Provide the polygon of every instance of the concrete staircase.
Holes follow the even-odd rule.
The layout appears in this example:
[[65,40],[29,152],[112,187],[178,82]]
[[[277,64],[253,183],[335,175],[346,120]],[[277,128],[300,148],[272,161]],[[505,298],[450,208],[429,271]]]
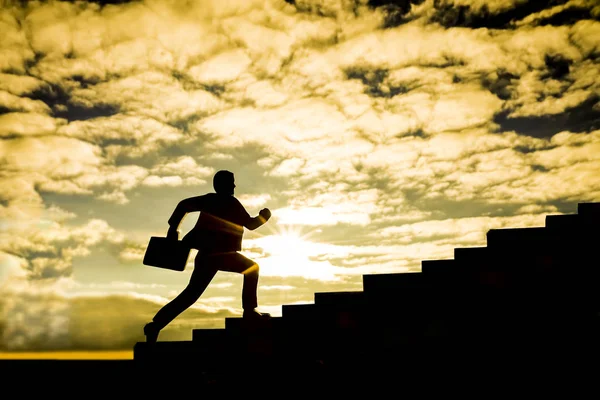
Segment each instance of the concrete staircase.
[[134,362],[139,367],[195,369],[205,374],[255,370],[276,374],[283,371],[312,377],[337,376],[345,380],[381,377],[383,372],[399,374],[417,369],[453,369],[458,359],[476,368],[497,368],[509,360],[514,368],[523,365],[552,368],[583,357],[597,364],[600,322],[600,203],[579,203],[576,214],[548,215],[543,227],[488,230],[486,247],[455,248],[453,259],[423,260],[421,272],[363,275],[363,291],[315,293],[313,304],[282,305],[282,316],[262,323],[247,323],[240,318],[226,318],[224,329],[196,329],[190,342],[158,342],[151,350],[143,341],[134,346]]

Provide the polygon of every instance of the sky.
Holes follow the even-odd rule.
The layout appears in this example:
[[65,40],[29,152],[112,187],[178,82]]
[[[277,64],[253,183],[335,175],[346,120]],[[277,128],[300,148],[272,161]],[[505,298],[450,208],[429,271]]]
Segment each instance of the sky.
[[[193,269],[194,249],[183,273],[144,266],[142,260],[150,236],[166,236],[169,218],[180,199],[212,192],[212,175],[222,168],[235,173],[237,197],[252,216],[268,206],[273,217],[258,230],[245,232],[242,252],[260,265],[259,310],[281,316],[281,305],[313,302],[315,292],[362,290],[363,274],[419,272],[422,259],[451,259],[455,247],[485,246],[487,229],[543,226],[546,214],[575,213],[579,202],[600,201],[600,6],[593,0],[524,1],[442,0],[393,1],[337,0],[210,0],[188,1],[151,0],[126,2],[0,2],[0,352],[128,350],[144,339],[142,328],[164,304],[184,288]],[[223,327],[225,318],[241,316],[242,275],[220,271],[199,301],[163,330],[158,340],[191,340],[192,329]],[[182,237],[195,223],[199,213],[188,214],[181,225]]]

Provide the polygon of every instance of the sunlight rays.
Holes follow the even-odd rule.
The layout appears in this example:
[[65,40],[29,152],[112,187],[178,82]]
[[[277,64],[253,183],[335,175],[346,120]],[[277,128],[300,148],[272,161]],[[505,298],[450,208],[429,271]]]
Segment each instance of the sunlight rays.
[[268,276],[290,277],[294,276],[312,279],[331,281],[339,280],[337,275],[343,273],[345,269],[333,266],[329,261],[317,261],[313,258],[319,255],[328,253],[325,250],[329,245],[310,241],[311,236],[318,231],[314,229],[303,233],[300,227],[289,225],[281,225],[277,228],[271,228],[271,235],[263,235],[257,238],[246,240],[250,244],[263,250],[263,254],[252,254],[252,257],[257,258],[261,269],[261,275]]

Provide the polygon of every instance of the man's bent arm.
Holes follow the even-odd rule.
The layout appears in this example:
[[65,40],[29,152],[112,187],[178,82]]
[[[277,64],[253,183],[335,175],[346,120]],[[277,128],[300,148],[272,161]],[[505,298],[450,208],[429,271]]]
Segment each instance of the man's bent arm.
[[177,230],[187,213],[198,211],[202,211],[204,201],[203,203],[204,196],[198,196],[185,199],[179,202],[168,221],[169,226],[170,224],[170,229]]
[[244,226],[250,230],[254,230],[263,225],[267,222],[267,219],[260,215],[257,216],[249,219],[248,223]]

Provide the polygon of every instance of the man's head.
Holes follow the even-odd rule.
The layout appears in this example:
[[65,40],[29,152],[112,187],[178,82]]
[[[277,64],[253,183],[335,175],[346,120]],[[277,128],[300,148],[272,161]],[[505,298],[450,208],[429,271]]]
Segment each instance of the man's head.
[[225,170],[220,170],[214,175],[213,180],[213,186],[216,192],[216,193],[223,194],[234,195],[234,188],[236,187],[233,173],[229,171]]

